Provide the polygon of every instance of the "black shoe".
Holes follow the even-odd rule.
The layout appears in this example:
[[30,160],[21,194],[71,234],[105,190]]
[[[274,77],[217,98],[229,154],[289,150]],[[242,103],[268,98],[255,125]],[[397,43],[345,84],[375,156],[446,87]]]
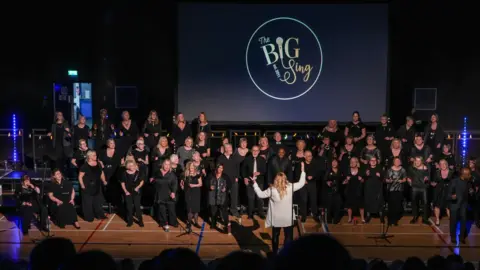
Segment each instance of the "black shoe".
[[302,217],[301,220],[302,223],[305,223],[306,221],[306,217]]
[[427,220],[422,220],[422,223],[425,225],[430,225],[430,222]]
[[368,224],[371,220],[371,216],[369,215],[368,214],[364,223]]
[[318,216],[314,216],[313,218],[316,222],[320,223],[321,222],[319,217]]
[[141,219],[138,223],[139,226],[143,228],[144,226],[144,224],[142,220]]
[[62,224],[58,224],[57,226],[62,229],[66,228],[64,227],[66,226]]
[[460,243],[462,244],[466,244],[466,238],[460,238]]
[[416,224],[418,219],[418,218],[415,217],[411,219],[413,220],[410,221],[410,224]]
[[133,222],[128,222],[126,226],[128,227],[132,227],[133,226]]
[[451,244],[456,245],[457,243],[457,242],[456,238],[453,238],[452,236],[451,240]]
[[265,219],[265,215],[266,214],[262,213],[260,214],[259,215],[260,219],[264,220]]

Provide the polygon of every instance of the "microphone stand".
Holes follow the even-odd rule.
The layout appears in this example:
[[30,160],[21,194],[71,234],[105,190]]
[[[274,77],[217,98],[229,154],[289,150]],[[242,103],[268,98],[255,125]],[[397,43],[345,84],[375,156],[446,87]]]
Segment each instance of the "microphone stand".
[[[41,181],[41,194],[39,194],[40,198],[36,200],[38,200],[39,207],[40,211],[40,215],[41,215],[42,211],[41,210],[42,207],[46,207],[47,208],[45,220],[46,224],[46,234],[42,233],[42,236],[46,239],[54,237],[55,235],[51,233],[51,223],[50,219],[48,215],[48,203],[44,206],[43,203],[43,199],[45,196],[45,186],[46,176],[47,166],[47,162],[44,162],[44,172],[43,177]],[[32,242],[37,243],[43,240],[44,239],[33,239]],[[40,216],[40,221],[43,217]],[[43,225],[42,223],[41,226]]]
[[[376,236],[367,237],[368,239],[381,240],[385,241],[389,244],[391,244],[391,242],[389,239],[394,237],[394,235],[388,235],[388,231],[390,227],[390,225],[389,223],[386,227],[385,225],[385,221],[383,217],[382,227],[381,225],[381,231],[380,235]],[[385,198],[385,201],[383,205],[383,213],[385,213],[386,205],[387,198]]]

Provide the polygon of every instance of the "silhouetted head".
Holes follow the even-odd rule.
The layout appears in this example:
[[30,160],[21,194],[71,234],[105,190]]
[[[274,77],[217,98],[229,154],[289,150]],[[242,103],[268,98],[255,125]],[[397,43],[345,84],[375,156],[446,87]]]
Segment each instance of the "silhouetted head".
[[255,253],[242,251],[236,251],[231,253],[220,260],[219,264],[217,265],[216,270],[242,270],[246,269],[251,270],[263,270],[267,268],[267,260],[260,255]]
[[34,247],[30,255],[30,265],[29,269],[34,270],[56,270],[63,266],[65,263],[70,261],[76,254],[75,247],[71,240],[63,238],[50,238],[44,240]]
[[92,250],[77,254],[71,261],[67,263],[65,268],[62,268],[62,270],[117,270],[117,265],[113,258],[108,254],[102,251]]

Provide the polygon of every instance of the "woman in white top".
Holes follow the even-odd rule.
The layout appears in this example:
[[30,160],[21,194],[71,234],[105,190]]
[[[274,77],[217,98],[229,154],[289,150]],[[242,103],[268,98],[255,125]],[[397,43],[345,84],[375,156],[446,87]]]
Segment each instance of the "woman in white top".
[[269,198],[269,203],[265,225],[267,228],[272,226],[272,250],[274,254],[277,254],[279,243],[279,237],[281,229],[284,228],[284,245],[290,241],[293,241],[293,232],[294,216],[292,199],[294,192],[300,189],[305,185],[306,177],[304,166],[303,161],[301,164],[301,172],[300,181],[297,183],[289,183],[285,174],[282,172],[277,173],[273,184],[263,192],[253,178],[254,183],[253,187],[258,197],[263,199],[265,198]]

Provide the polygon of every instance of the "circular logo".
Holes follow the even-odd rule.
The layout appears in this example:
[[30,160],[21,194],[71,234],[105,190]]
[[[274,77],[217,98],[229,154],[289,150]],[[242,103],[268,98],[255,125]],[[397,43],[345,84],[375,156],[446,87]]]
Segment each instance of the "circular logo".
[[271,98],[279,100],[292,100],[301,97],[311,90],[317,82],[321,74],[323,63],[323,54],[321,45],[317,36],[311,28],[303,22],[294,18],[286,17],[278,17],[267,21],[260,25],[253,33],[248,42],[245,55],[246,67],[249,76],[254,85],[264,94]]

